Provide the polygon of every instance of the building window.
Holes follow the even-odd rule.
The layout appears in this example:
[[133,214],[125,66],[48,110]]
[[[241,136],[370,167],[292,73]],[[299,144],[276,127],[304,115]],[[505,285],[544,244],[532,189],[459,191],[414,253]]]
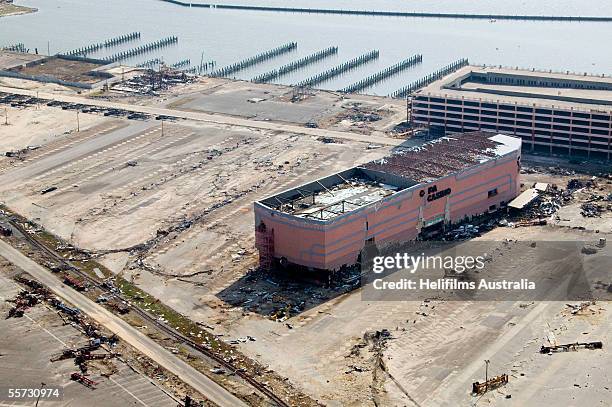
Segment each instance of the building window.
[[498,195],[498,191],[496,187],[495,189],[489,190],[488,193],[488,197],[490,198],[495,196]]

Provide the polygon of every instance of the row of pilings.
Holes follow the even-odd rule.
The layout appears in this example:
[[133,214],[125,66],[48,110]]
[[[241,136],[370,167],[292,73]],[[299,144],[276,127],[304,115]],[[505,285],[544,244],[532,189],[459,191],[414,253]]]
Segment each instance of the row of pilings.
[[169,46],[178,42],[178,37],[174,36],[170,36],[151,43],[145,44],[135,48],[115,54],[111,56],[103,59],[110,62],[116,62],[120,61],[143,54],[162,48]]
[[18,44],[13,44],[0,48],[1,50],[15,52],[27,53],[29,51],[25,46],[23,43],[16,43]]
[[102,42],[96,43],[69,51],[63,55],[74,56],[81,56],[85,57],[89,54],[99,51],[101,49],[114,47],[121,44],[138,39],[140,39],[141,35],[140,32],[135,32],[126,34],[116,37],[108,39]]
[[193,67],[191,68],[181,69],[181,72],[190,74],[197,75],[198,73],[198,67]]
[[197,68],[197,73],[198,75],[202,75],[203,73],[215,68],[215,67],[217,63],[213,60],[205,62],[201,62],[196,68]]
[[154,58],[143,62],[136,65],[139,68],[152,68],[161,64],[162,60],[159,58]]
[[267,60],[291,51],[297,48],[297,42],[291,42],[264,52],[222,68],[211,73],[210,76],[217,77],[222,77],[227,76]]
[[324,59],[332,55],[336,55],[339,47],[333,46],[317,52],[290,63],[272,71],[254,77],[251,81],[257,83],[267,83],[276,79],[282,76],[306,66]]
[[170,67],[175,69],[186,68],[190,66],[191,64],[191,60],[189,59],[183,59],[185,60],[181,60],[171,65]]
[[359,92],[376,84],[392,76],[413,66],[421,63],[423,58],[421,54],[417,54],[396,64],[361,80],[342,89],[339,91],[346,93],[354,93]]
[[313,87],[332,78],[340,75],[357,67],[379,58],[379,50],[374,50],[355,58],[335,67],[298,83],[294,86],[305,87]]
[[433,73],[414,82],[409,85],[398,90],[389,95],[394,98],[405,98],[417,90],[422,88],[463,67],[468,65],[469,63],[468,59],[464,58],[452,63],[434,72]]

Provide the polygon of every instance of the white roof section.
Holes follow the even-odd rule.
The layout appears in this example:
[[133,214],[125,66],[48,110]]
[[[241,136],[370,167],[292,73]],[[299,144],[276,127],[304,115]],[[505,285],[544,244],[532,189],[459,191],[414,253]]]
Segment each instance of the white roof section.
[[530,188],[522,193],[508,204],[509,207],[516,209],[522,209],[527,206],[534,201],[539,197],[539,191],[534,188]]
[[521,149],[522,140],[518,137],[510,136],[502,134],[498,134],[489,138],[489,139],[498,143],[501,143],[495,148],[495,152],[497,156],[503,156]]

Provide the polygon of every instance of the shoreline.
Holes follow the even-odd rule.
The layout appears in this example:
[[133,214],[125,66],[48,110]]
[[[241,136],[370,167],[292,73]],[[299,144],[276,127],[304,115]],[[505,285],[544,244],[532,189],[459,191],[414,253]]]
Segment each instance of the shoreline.
[[38,11],[38,9],[9,3],[0,3],[0,18],[34,13]]

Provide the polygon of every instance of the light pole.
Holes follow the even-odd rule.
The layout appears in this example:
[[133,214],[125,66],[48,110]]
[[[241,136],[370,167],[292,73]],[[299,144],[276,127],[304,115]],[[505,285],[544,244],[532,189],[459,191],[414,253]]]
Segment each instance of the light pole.
[[41,382],[41,385],[39,395],[36,402],[35,407],[37,407],[42,393],[42,388],[47,384],[43,382]]

